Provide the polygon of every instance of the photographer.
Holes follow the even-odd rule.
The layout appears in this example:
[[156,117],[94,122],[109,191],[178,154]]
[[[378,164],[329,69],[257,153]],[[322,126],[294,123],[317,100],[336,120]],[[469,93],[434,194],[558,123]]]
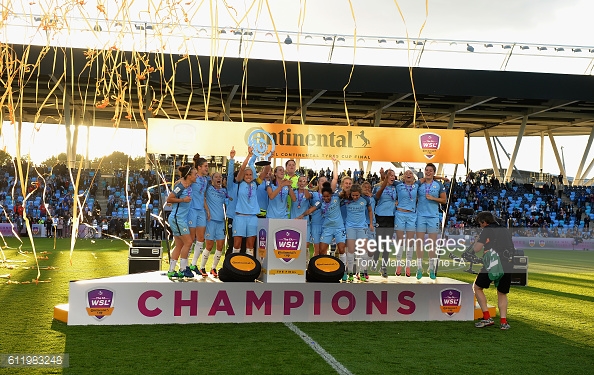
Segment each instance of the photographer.
[[499,226],[494,217],[489,211],[483,211],[477,215],[476,220],[482,229],[481,233],[473,247],[474,253],[483,250],[486,255],[483,259],[485,264],[478,275],[473,286],[476,298],[483,313],[483,319],[475,324],[476,328],[481,328],[494,325],[494,322],[488,311],[487,302],[483,289],[488,288],[493,281],[497,289],[498,301],[498,306],[500,314],[500,329],[505,330],[511,328],[507,321],[507,309],[508,303],[507,294],[509,293],[511,282],[511,272],[514,265],[509,261],[513,259],[514,247],[511,234],[507,228]]

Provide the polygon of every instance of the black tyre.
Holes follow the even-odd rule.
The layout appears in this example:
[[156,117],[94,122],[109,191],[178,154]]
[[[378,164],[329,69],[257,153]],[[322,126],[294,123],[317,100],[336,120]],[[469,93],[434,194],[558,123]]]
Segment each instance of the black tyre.
[[319,255],[311,258],[308,265],[308,269],[306,275],[306,280],[310,282],[316,282],[333,283],[338,282],[341,280],[344,273],[345,267],[344,263],[339,259],[328,255]]
[[244,253],[236,253],[226,256],[223,263],[223,267],[219,272],[219,279],[224,282],[252,282],[260,276],[261,270],[261,263],[254,257]]

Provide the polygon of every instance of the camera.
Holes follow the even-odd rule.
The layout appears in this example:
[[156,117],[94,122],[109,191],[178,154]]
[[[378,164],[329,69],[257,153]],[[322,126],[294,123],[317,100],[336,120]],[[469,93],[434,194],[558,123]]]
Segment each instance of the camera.
[[473,270],[473,264],[483,264],[482,258],[478,257],[474,252],[472,247],[468,247],[459,257],[452,253],[451,252],[448,257],[459,263],[469,263],[469,268],[464,271],[475,274],[479,273]]

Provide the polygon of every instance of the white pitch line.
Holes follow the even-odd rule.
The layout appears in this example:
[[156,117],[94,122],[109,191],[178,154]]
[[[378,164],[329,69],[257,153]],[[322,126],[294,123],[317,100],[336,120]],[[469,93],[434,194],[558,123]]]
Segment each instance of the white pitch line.
[[310,337],[291,322],[285,322],[284,324],[295,333],[306,343],[319,355],[333,368],[341,375],[353,375],[350,371],[339,362],[330,354],[326,351],[316,342]]

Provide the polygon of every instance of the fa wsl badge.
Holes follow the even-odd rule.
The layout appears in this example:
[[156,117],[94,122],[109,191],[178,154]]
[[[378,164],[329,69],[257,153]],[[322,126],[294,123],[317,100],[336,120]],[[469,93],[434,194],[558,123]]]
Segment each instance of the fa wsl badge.
[[112,314],[114,307],[113,308],[114,300],[114,292],[111,290],[102,288],[100,289],[94,289],[87,292],[87,307],[86,309],[89,316],[94,316],[98,321]]
[[441,136],[435,133],[424,133],[419,136],[419,143],[421,150],[426,158],[430,160],[434,157],[437,151],[440,147],[441,140]]
[[301,252],[301,233],[294,230],[290,230],[285,229],[275,232],[275,253],[276,257],[287,263],[293,262],[293,259],[297,258]]
[[461,308],[461,291],[457,289],[449,288],[450,289],[445,289],[440,292],[440,308],[442,312],[450,316],[460,312]]

